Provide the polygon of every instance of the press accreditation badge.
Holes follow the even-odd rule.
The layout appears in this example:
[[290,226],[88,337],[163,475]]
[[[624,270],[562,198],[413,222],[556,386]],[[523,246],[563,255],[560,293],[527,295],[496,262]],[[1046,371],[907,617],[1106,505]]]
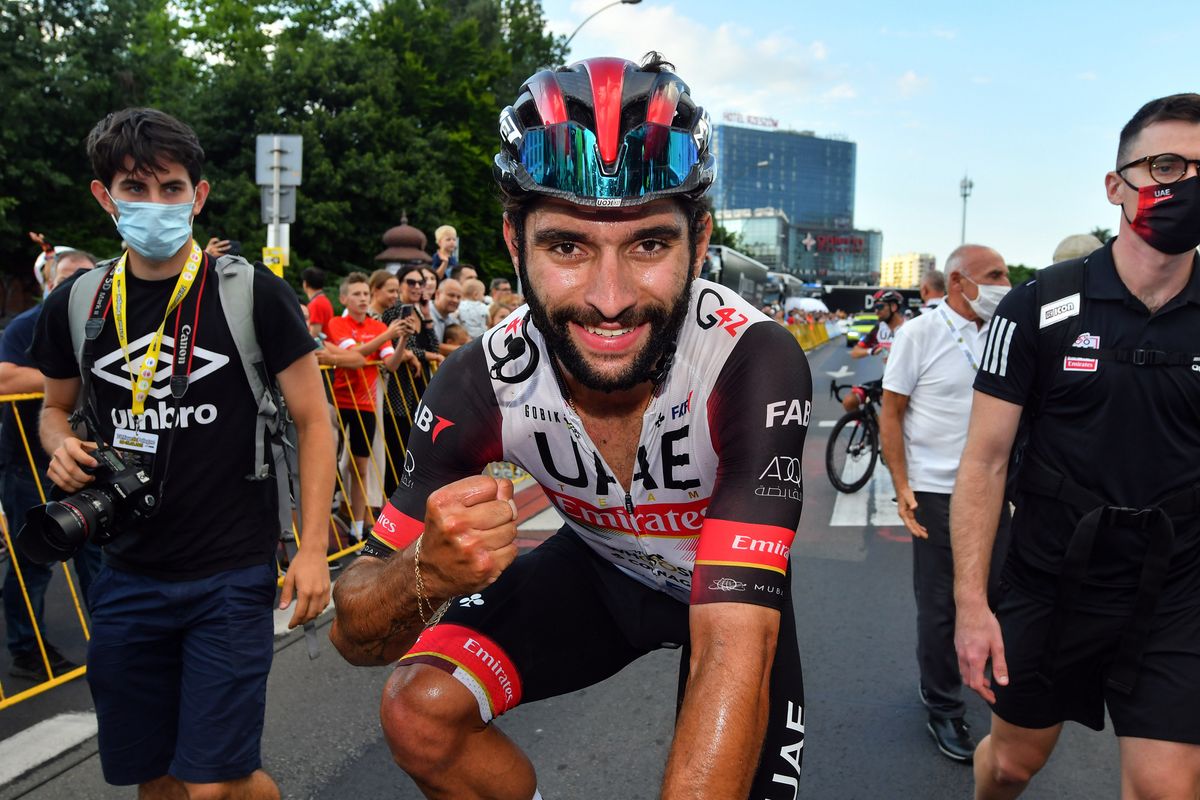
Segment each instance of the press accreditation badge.
[[114,431],[112,445],[117,449],[125,453],[136,454],[134,459],[143,465],[151,464],[158,449],[159,439],[158,434],[119,428]]

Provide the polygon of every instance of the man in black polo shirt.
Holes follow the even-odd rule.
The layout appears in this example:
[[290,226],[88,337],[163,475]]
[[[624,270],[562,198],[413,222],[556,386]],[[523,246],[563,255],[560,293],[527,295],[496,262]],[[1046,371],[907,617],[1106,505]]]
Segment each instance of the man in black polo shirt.
[[[1107,199],[1122,210],[1118,238],[1083,259],[1057,266],[1008,294],[998,309],[977,378],[970,428],[952,503],[958,660],[966,683],[993,705],[992,730],[975,751],[976,798],[1015,798],[1047,760],[1067,719],[1101,730],[1106,706],[1120,741],[1124,797],[1196,797],[1200,786],[1200,338],[1200,276],[1195,249],[1200,238],[1200,94],[1181,94],[1149,102],[1122,129],[1115,170],[1106,174]],[[1028,433],[1021,451],[1010,554],[995,616],[987,605],[986,580],[1009,458],[1023,415]],[[1074,293],[1051,296],[1065,274],[1076,278]]]

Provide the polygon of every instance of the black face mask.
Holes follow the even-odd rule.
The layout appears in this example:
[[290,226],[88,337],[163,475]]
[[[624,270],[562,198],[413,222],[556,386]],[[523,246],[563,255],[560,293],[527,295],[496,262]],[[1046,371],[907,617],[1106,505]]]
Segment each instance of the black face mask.
[[[1154,249],[1166,254],[1177,255],[1193,250],[1200,244],[1200,177],[1192,177],[1167,185],[1153,183],[1138,189],[1138,206],[1134,218],[1125,217],[1135,232]],[[1126,180],[1130,188],[1136,188]]]

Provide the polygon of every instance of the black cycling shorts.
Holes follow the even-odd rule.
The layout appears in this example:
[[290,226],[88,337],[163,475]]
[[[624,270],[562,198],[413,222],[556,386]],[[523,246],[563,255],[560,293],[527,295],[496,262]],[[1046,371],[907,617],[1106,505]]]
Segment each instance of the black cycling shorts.
[[[454,675],[476,697],[484,723],[519,705],[585,688],[613,675],[642,655],[662,647],[681,647],[679,701],[682,697],[689,661],[689,606],[638,582],[593,552],[574,532],[565,527],[541,545],[518,558],[495,583],[476,594],[456,599],[440,624],[426,630],[399,664],[427,663]],[[791,796],[799,780],[804,735],[802,674],[791,603],[783,611],[771,678],[768,726],[759,766],[752,788],[752,796]]]
[[374,437],[376,426],[376,416],[374,410],[360,410],[339,408],[338,410],[345,433],[349,450],[352,455],[358,457],[369,457],[371,453],[371,443]]
[[1144,651],[1133,692],[1126,694],[1107,686],[1108,672],[1116,656],[1128,621],[1128,614],[1106,614],[1080,609],[1072,611],[1058,647],[1049,684],[1038,675],[1055,611],[1053,604],[1029,595],[1012,586],[1005,586],[996,611],[1001,626],[1010,681],[1007,687],[991,682],[997,699],[992,710],[1007,723],[1040,730],[1070,719],[1098,731],[1103,730],[1106,705],[1117,735],[1200,745],[1200,605],[1157,614]]

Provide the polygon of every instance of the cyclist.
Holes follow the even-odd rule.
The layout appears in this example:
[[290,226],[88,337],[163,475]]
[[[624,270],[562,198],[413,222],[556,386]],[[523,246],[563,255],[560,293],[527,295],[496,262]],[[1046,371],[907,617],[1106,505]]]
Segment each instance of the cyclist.
[[[873,307],[880,322],[850,350],[851,359],[859,359],[874,355],[882,355],[885,362],[889,351],[894,333],[907,319],[903,312],[904,298],[898,291],[882,289],[875,293]],[[880,379],[855,386],[842,397],[842,405],[847,412],[855,411],[865,403],[870,395],[880,396],[882,384]]]
[[[811,378],[804,354],[788,332],[724,287],[697,279],[713,223],[702,198],[714,178],[707,117],[669,66],[652,52],[641,66],[615,58],[591,59],[533,75],[499,120],[502,143],[494,164],[505,208],[504,235],[529,303],[450,356],[433,380],[416,415],[405,474],[356,563],[338,583],[333,643],[353,663],[382,664],[401,659],[384,692],[381,720],[394,757],[429,798],[539,798],[533,764],[491,721],[516,705],[596,684],[650,650],[683,645],[681,703],[661,796],[757,797],[797,791],[803,743],[803,695],[788,576],[788,556],[803,502],[798,467],[811,407]],[[533,474],[567,521],[556,536],[517,558],[511,483],[478,474],[487,462],[508,460]]]

